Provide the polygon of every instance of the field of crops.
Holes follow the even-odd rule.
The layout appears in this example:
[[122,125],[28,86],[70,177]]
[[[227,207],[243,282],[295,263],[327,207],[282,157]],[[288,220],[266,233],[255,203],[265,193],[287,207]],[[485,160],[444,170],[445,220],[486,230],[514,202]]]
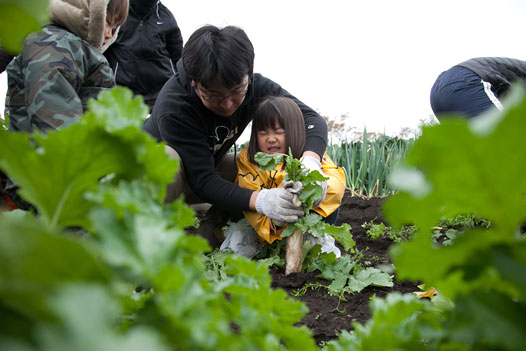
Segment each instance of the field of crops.
[[[330,145],[329,155],[346,170],[348,186],[337,225],[351,230],[341,245],[342,256],[338,259],[308,242],[303,246],[301,272],[284,275],[284,241],[268,247],[254,260],[211,250],[202,238],[189,234],[198,224],[198,217],[181,201],[164,204],[165,190],[178,166],[165,155],[163,146],[139,130],[147,108],[127,90],[117,89],[104,92],[77,124],[47,135],[10,133],[0,124],[0,169],[18,182],[21,196],[35,207],[33,211],[5,211],[0,212],[0,350],[160,350],[302,350],[342,351],[347,350],[523,350],[526,343],[526,151],[526,92],[517,87],[505,104],[505,110],[468,123],[455,118],[424,129],[416,141],[385,137]],[[27,0],[0,4],[2,46],[16,51],[25,35],[45,23],[47,1]]]
[[339,144],[335,144],[329,145],[327,152],[334,161],[346,171],[347,185],[348,189],[355,195],[365,197],[383,197],[393,194],[394,190],[392,186],[387,182],[388,176],[396,164],[403,157],[414,142],[414,139],[402,139],[397,137],[381,136],[372,140],[368,139],[366,130],[364,130],[363,136],[361,141],[348,142],[344,141]]
[[[79,123],[63,130],[35,136],[32,143],[27,135],[0,131],[0,168],[14,178],[21,188],[20,195],[35,206],[37,213],[16,211],[0,214],[0,350],[318,350],[520,350],[526,343],[526,241],[522,230],[526,219],[526,144],[522,135],[526,127],[526,101],[523,91],[517,90],[503,113],[470,124],[454,119],[425,129],[416,141],[385,139],[331,146],[331,154],[346,169],[350,183],[338,224],[351,224],[352,241],[347,241],[342,257],[320,253],[319,246],[304,247],[303,272],[287,276],[283,275],[283,245],[269,246],[258,260],[250,260],[227,253],[211,252],[203,239],[186,233],[197,222],[193,212],[181,202],[163,204],[164,190],[177,166],[166,158],[162,146],[140,131],[145,108],[125,89],[115,89],[102,94]],[[373,202],[383,207],[364,215]],[[393,165],[406,152],[408,157],[397,166]],[[428,292],[422,299],[411,292]]]

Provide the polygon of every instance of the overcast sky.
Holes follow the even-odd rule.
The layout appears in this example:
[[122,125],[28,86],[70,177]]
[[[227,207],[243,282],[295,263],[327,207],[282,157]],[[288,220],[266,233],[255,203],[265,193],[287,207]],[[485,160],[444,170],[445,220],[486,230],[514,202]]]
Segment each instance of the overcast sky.
[[[443,0],[439,1],[415,0],[372,0],[364,1],[324,0],[271,0],[252,2],[237,0],[203,0],[197,1],[161,0],[173,13],[179,25],[185,42],[194,30],[205,24],[213,24],[218,26],[235,25],[244,28],[256,49],[255,70],[278,83],[305,103],[331,119],[348,113],[347,122],[361,131],[365,125],[369,130],[395,134],[403,127],[416,128],[421,120],[433,115],[429,103],[429,91],[435,79],[441,72],[466,59],[481,56],[504,56],[526,60],[526,47],[524,43],[526,16],[526,0]],[[0,76],[0,103],[2,107],[5,93],[5,73]]]

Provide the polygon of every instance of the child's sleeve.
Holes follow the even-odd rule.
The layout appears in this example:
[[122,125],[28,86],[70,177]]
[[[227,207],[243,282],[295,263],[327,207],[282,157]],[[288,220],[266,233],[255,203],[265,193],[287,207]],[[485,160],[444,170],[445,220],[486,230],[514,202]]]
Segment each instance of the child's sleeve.
[[[250,162],[247,155],[247,149],[244,149],[237,159],[238,172],[236,181],[240,187],[257,191],[265,188],[266,174],[268,172],[259,171],[259,166]],[[275,240],[280,238],[279,232],[271,224],[271,220],[266,216],[255,211],[244,211],[244,216],[257,233],[259,241],[271,243]]]
[[322,170],[325,176],[329,177],[326,197],[322,204],[318,207],[314,208],[313,210],[324,217],[326,217],[333,213],[340,206],[346,187],[346,178],[343,169],[335,164],[325,152],[322,162]]

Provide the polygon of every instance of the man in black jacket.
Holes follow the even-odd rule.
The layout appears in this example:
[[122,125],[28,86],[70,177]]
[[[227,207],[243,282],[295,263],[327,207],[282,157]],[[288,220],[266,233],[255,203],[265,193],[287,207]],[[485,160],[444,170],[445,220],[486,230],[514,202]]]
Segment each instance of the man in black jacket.
[[432,88],[430,97],[431,105],[436,117],[440,119],[449,114],[460,113],[469,118],[475,117],[493,107],[502,110],[500,99],[514,82],[526,79],[526,62],[515,59],[499,57],[482,57],[468,60],[454,66],[440,75],[435,82]]
[[136,94],[142,95],[146,103],[152,108],[159,92],[164,84],[174,73],[174,65],[181,58],[183,43],[181,32],[173,15],[159,0],[130,0],[129,14],[126,23],[120,29],[117,40],[104,53],[114,71],[117,84],[128,87]]
[[267,95],[291,97],[299,106],[305,119],[307,138],[304,153],[311,168],[316,168],[327,146],[327,125],[320,115],[287,92],[281,86],[259,74],[253,73],[254,52],[252,44],[242,29],[231,26],[220,29],[214,26],[205,26],[193,33],[184,47],[182,58],[176,65],[176,73],[164,86],[160,93],[150,118],[146,119],[143,129],[160,141],[166,142],[168,154],[180,160],[181,171],[176,175],[175,182],[168,188],[167,201],[171,201],[184,192],[187,203],[207,202],[222,209],[232,211],[255,210],[281,222],[295,222],[303,213],[299,207],[293,203],[291,193],[282,188],[271,189],[269,195],[259,196],[260,192],[241,188],[233,183],[236,175],[235,156],[228,152],[250,122],[258,103]]

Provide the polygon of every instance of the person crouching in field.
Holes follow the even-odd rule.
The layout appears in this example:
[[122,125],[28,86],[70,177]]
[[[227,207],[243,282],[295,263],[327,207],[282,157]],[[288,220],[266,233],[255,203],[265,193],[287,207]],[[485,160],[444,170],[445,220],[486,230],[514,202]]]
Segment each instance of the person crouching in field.
[[[301,110],[291,98],[281,97],[268,97],[259,104],[253,117],[251,136],[248,147],[243,150],[237,159],[238,172],[236,181],[240,187],[258,191],[262,194],[268,189],[283,187],[286,174],[283,161],[274,171],[262,171],[254,158],[256,153],[261,152],[270,154],[277,153],[288,154],[289,147],[293,156],[298,159],[302,156],[306,138],[304,120]],[[232,225],[232,229],[225,232],[226,239],[220,249],[224,250],[229,248],[238,254],[253,257],[258,251],[260,243],[272,243],[276,240],[281,240],[281,232],[285,229],[285,225],[280,224],[264,215],[264,211],[244,211],[245,222],[241,221]],[[336,166],[325,152],[321,161],[305,155],[301,160],[302,164],[315,163],[305,168],[310,169],[317,169],[325,176],[329,178],[324,188],[323,196],[314,203],[313,210],[322,216],[324,221],[333,225],[336,221],[346,185],[345,175],[342,169]],[[326,233],[324,238],[306,237],[314,243],[322,245],[322,252],[334,252],[338,258],[341,252],[335,245],[334,239]],[[236,230],[242,238],[228,237]],[[261,202],[258,206],[272,205]]]
[[[87,109],[88,100],[96,98],[101,90],[115,86],[112,70],[102,52],[116,39],[119,27],[126,21],[128,10],[128,0],[50,0],[49,7],[51,22],[37,32],[28,35],[24,41],[22,51],[7,65],[8,87],[5,105],[9,115],[9,130],[13,132],[31,132],[36,129],[42,131],[64,128],[76,122]],[[1,174],[3,188],[0,191],[0,207],[4,202],[9,209],[21,208],[27,210],[31,206],[17,195],[17,187],[12,180]]]
[[42,130],[63,128],[75,122],[86,111],[88,99],[97,98],[99,91],[115,86],[112,70],[102,52],[116,39],[119,27],[126,21],[128,10],[128,0],[49,0],[49,10],[51,22],[38,31],[27,36],[23,44],[22,50],[7,67],[8,85],[6,104],[10,118],[10,130],[29,132],[35,128]]

